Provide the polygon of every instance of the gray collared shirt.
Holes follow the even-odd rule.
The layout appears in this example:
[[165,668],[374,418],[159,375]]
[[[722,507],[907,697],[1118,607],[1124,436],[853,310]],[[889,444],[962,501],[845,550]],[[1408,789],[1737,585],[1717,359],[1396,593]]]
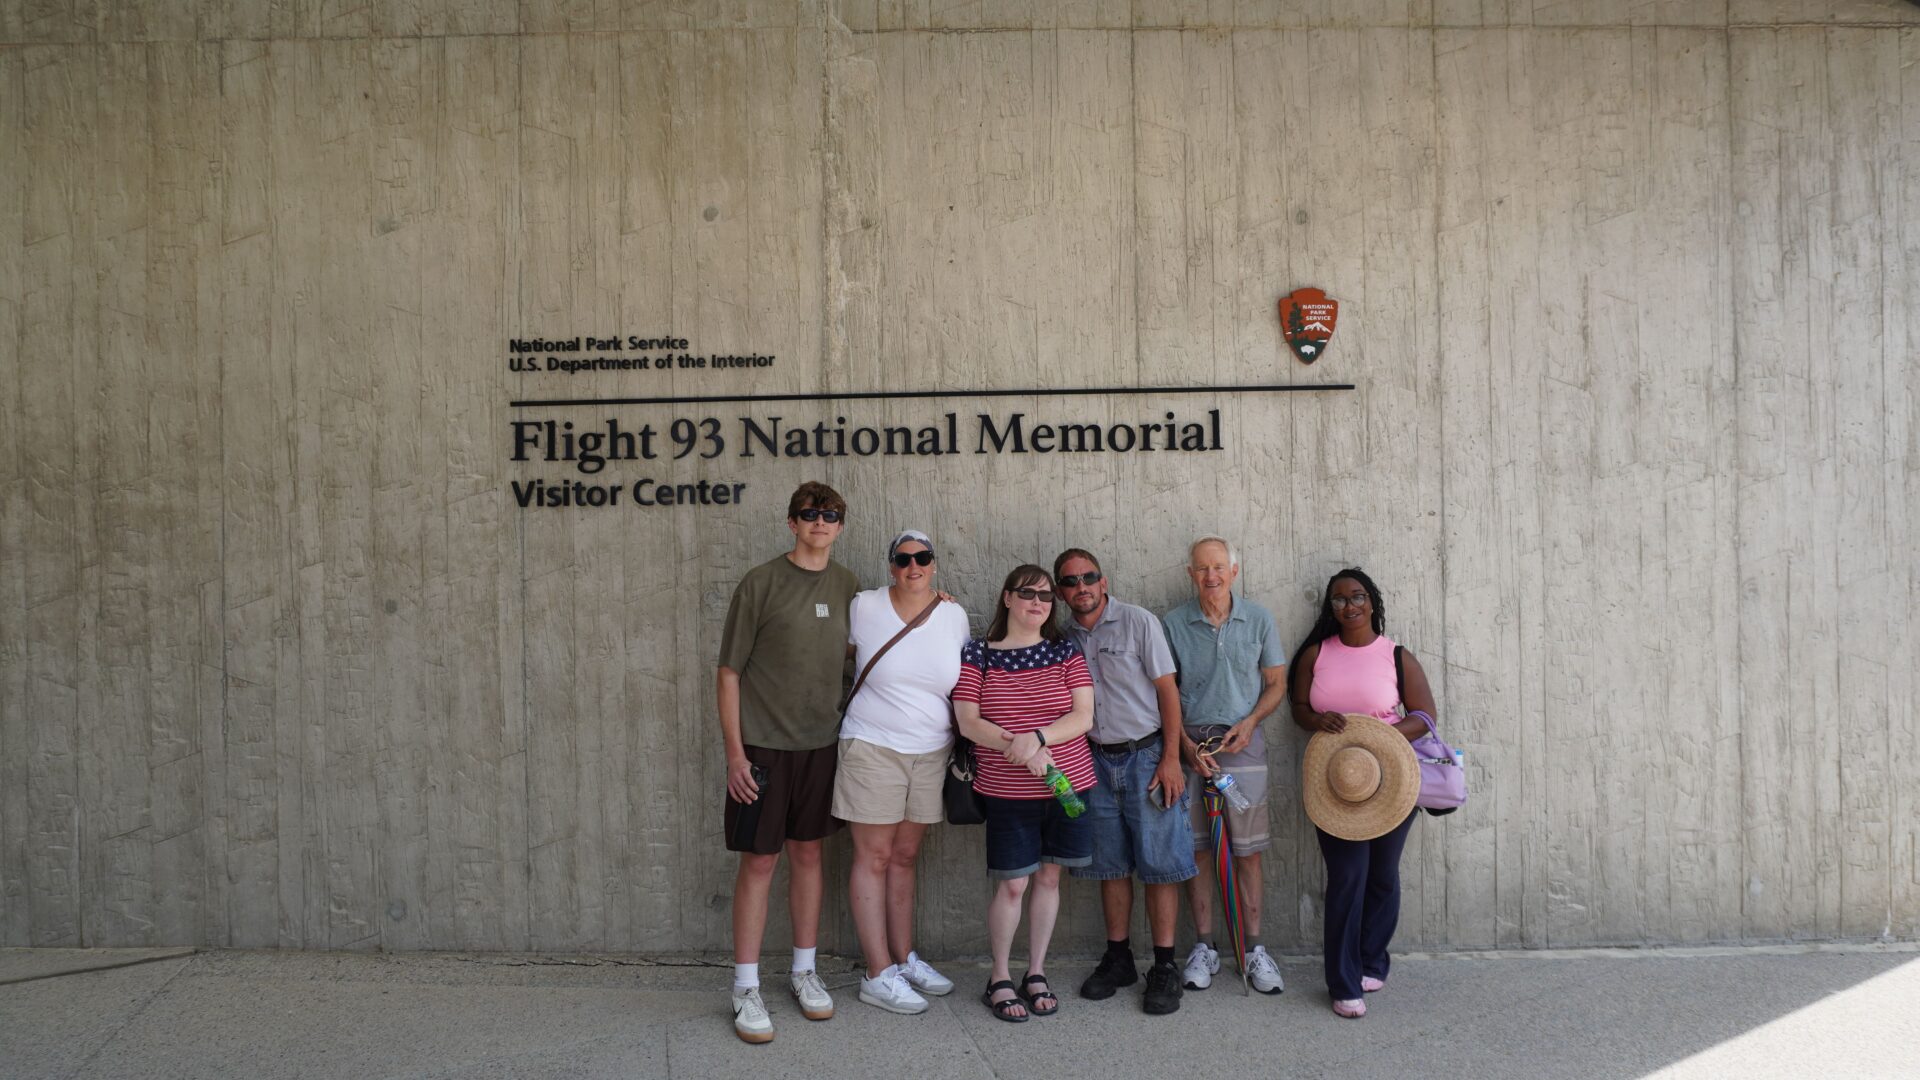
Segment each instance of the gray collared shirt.
[[1119,743],[1141,738],[1162,730],[1157,693],[1152,680],[1175,673],[1175,663],[1159,620],[1148,610],[1109,597],[1097,623],[1089,630],[1069,616],[1066,629],[1081,649],[1095,685],[1095,711],[1091,739],[1097,743]]
[[[1235,725],[1253,711],[1263,689],[1262,669],[1284,666],[1288,658],[1271,613],[1259,604],[1235,595],[1228,619],[1215,629],[1194,599],[1171,610],[1164,617],[1166,635],[1179,664],[1183,722],[1189,730],[1210,725]],[[1253,741],[1242,754],[1250,760],[1257,755],[1264,761],[1264,738],[1257,730]]]

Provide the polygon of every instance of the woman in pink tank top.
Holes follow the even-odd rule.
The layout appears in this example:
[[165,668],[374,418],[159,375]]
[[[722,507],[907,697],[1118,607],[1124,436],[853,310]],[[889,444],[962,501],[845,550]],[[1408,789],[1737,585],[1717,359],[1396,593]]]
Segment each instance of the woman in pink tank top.
[[[1402,651],[1405,680],[1404,701],[1395,667],[1395,643],[1385,635],[1384,601],[1371,579],[1357,567],[1336,573],[1324,592],[1320,616],[1289,665],[1292,714],[1296,723],[1308,732],[1341,732],[1348,722],[1343,713],[1365,714],[1392,725],[1410,741],[1428,732],[1427,722],[1411,714],[1436,710],[1424,671],[1410,652]],[[1343,840],[1315,828],[1327,868],[1324,957],[1326,978],[1336,1014],[1354,1019],[1366,1014],[1364,994],[1384,989],[1390,963],[1388,948],[1397,924],[1400,902],[1399,861],[1416,810],[1386,835],[1363,841]]]

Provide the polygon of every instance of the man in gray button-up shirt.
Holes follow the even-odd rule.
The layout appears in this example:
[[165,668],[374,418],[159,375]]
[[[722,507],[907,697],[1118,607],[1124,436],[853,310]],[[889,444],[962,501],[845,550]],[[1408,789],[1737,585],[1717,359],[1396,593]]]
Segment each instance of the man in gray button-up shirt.
[[1109,598],[1106,580],[1094,555],[1081,549],[1068,549],[1054,561],[1056,591],[1072,612],[1066,630],[1082,651],[1095,685],[1095,716],[1090,739],[1098,782],[1085,796],[1094,834],[1093,863],[1070,871],[1074,876],[1099,880],[1108,941],[1105,956],[1081,988],[1081,996],[1099,1001],[1138,980],[1129,939],[1135,874],[1144,885],[1156,960],[1147,975],[1143,1009],[1153,1015],[1176,1011],[1181,995],[1181,978],[1174,954],[1180,883],[1197,876],[1180,755],[1181,715],[1174,661],[1159,621],[1146,609]]
[[[1181,705],[1187,739],[1183,753],[1200,771],[1189,778],[1197,789],[1201,778],[1225,768],[1251,804],[1244,812],[1228,806],[1226,825],[1248,938],[1244,967],[1250,986],[1264,993],[1280,993],[1281,973],[1260,942],[1262,898],[1261,854],[1269,845],[1267,765],[1261,725],[1284,699],[1286,653],[1270,611],[1231,591],[1239,570],[1238,554],[1224,538],[1204,537],[1191,546],[1188,571],[1196,598],[1166,613],[1163,624],[1178,664]],[[1198,940],[1184,970],[1184,982],[1188,988],[1205,988],[1220,964],[1211,939],[1212,902],[1197,880],[1188,889]],[[1197,845],[1210,846],[1210,831],[1196,790],[1193,830]],[[1218,735],[1218,750],[1203,759],[1194,755],[1195,741]]]

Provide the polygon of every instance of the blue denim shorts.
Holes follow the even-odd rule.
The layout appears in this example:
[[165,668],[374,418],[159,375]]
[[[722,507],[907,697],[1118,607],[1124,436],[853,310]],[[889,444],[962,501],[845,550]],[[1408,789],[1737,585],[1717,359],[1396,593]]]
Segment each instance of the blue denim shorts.
[[[986,847],[989,877],[1000,879],[1024,878],[1037,870],[1043,861],[1068,867],[1085,867],[1092,859],[1093,832],[1087,814],[1070,819],[1057,799],[1007,799],[984,796]],[[1081,792],[1083,800],[1091,793]]]
[[1165,884],[1185,881],[1198,874],[1188,808],[1191,795],[1185,792],[1172,807],[1163,810],[1149,790],[1163,755],[1162,745],[1154,744],[1114,755],[1094,745],[1092,755],[1098,783],[1085,794],[1093,833],[1093,858],[1091,864],[1073,871],[1075,877],[1100,880],[1127,878],[1136,874],[1144,884]]

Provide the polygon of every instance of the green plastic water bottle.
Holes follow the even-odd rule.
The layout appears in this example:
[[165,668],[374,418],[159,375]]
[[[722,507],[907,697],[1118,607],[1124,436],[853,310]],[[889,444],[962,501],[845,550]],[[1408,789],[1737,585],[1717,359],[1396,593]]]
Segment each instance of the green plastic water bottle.
[[1069,818],[1076,818],[1085,812],[1085,803],[1075,791],[1065,774],[1055,765],[1049,765],[1045,775],[1045,781],[1061,804]]

